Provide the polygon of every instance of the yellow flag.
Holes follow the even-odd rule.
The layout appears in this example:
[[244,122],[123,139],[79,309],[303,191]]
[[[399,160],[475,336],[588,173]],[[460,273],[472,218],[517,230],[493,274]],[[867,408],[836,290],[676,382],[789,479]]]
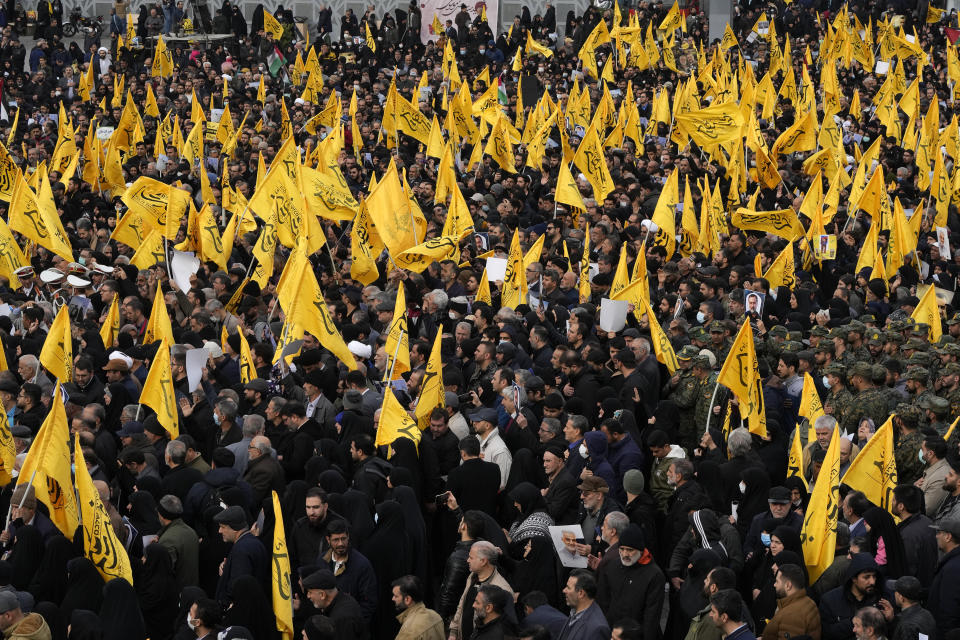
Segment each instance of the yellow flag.
[[927,8],[926,23],[936,23],[940,21],[945,11],[944,9],[940,9],[932,6],[933,5],[928,5]]
[[838,427],[834,426],[834,431],[806,510],[801,535],[804,560],[808,570],[810,581],[814,583],[833,561],[836,547],[836,530],[839,505],[839,443],[840,437]]
[[720,49],[725,52],[733,47],[738,46],[738,41],[729,23],[728,23],[725,28],[724,34],[720,44]]
[[677,0],[675,0],[673,5],[658,27],[660,31],[671,32],[680,27],[685,34],[687,30],[685,17],[679,8]]
[[581,195],[567,163],[561,161],[559,175],[556,183],[555,200],[558,203],[565,204],[569,206],[582,211],[586,211],[586,206]]
[[674,114],[675,119],[678,125],[697,145],[707,148],[719,144],[727,143],[741,138],[744,121],[744,117],[739,105],[734,101],[721,104],[713,105],[703,109]]
[[11,288],[15,289],[19,289],[21,285],[19,280],[15,273],[18,268],[29,264],[20,247],[15,240],[6,222],[0,219],[0,274],[8,279]]
[[893,491],[898,483],[897,467],[894,455],[893,424],[891,415],[869,440],[863,448],[851,462],[841,481],[853,489],[862,491],[871,502],[889,511],[893,504]]
[[385,367],[383,381],[399,379],[403,373],[411,370],[409,348],[409,338],[407,312],[404,285],[400,282],[396,299],[393,317],[388,329],[385,347],[388,359]]
[[816,419],[824,414],[824,410],[813,380],[809,373],[804,372],[804,381],[800,403],[798,410],[798,415],[807,419],[810,426],[810,433],[813,433],[813,425]]
[[781,237],[791,242],[804,236],[804,230],[794,210],[789,209],[770,211],[756,211],[741,207],[734,212],[731,220],[733,225],[743,230],[755,230],[767,232]]
[[532,33],[529,29],[527,33],[527,38],[525,46],[525,54],[528,55],[532,52],[539,54],[546,58],[549,58],[553,56],[553,52],[551,50],[535,41],[532,36]]
[[492,299],[486,267],[485,266],[474,300],[476,302],[482,302],[492,306]]
[[6,148],[0,143],[0,199],[8,203],[12,201],[19,177],[22,172],[10,156]]
[[644,312],[646,313],[651,337],[651,341],[657,360],[666,366],[671,375],[675,373],[679,368],[678,360],[672,345],[659,323],[650,305],[646,295],[641,295],[639,298],[644,308]]
[[811,110],[804,115],[797,118],[794,124],[782,133],[775,142],[771,151],[772,157],[782,153],[791,153],[812,150],[817,146],[817,132],[818,128],[815,110]]
[[173,66],[172,56],[165,43],[162,36],[158,36],[157,45],[152,64],[151,73],[153,77],[161,77],[166,78],[171,76],[173,72]]
[[580,262],[580,270],[578,282],[579,301],[582,303],[588,301],[591,296],[590,279],[589,275],[590,263],[590,230],[589,222],[586,226],[583,251]]
[[515,162],[513,146],[510,140],[510,135],[507,126],[509,121],[501,114],[497,119],[484,147],[484,153],[491,156],[503,170],[513,173],[517,172]]
[[106,319],[100,330],[100,335],[105,348],[108,350],[112,349],[115,341],[119,334],[120,325],[119,302],[119,294],[115,292],[108,311]]
[[293,612],[290,564],[286,541],[283,516],[277,492],[272,490],[272,496],[274,515],[271,584],[273,610],[276,618],[277,631],[280,631],[282,640],[292,640],[294,631],[293,622]]
[[942,335],[942,331],[941,316],[936,293],[936,287],[931,285],[923,295],[911,315],[912,319],[919,323],[925,323],[929,325],[930,329],[928,333],[928,338],[931,343],[937,343]]
[[353,258],[351,265],[351,278],[358,280],[366,286],[377,280],[379,276],[379,272],[376,262],[376,258],[383,249],[383,243],[377,238],[379,245],[379,252],[374,247],[371,237],[376,237],[376,232],[370,223],[367,207],[364,202],[360,207],[357,217],[351,229],[351,251]]
[[739,409],[741,417],[749,421],[749,432],[765,437],[767,432],[763,393],[756,355],[752,329],[749,321],[745,321],[740,330],[721,369],[717,381],[732,391],[739,401]]
[[787,477],[797,477],[801,479],[805,487],[809,487],[803,472],[803,450],[800,438],[800,430],[795,428],[794,433],[791,441],[791,445],[789,451]]
[[957,425],[960,420],[960,416],[958,416],[953,422],[947,431],[944,435],[944,440],[949,442],[950,439]]
[[122,578],[132,585],[133,579],[131,564],[125,547],[116,534],[104,505],[89,473],[84,457],[80,454],[81,450],[79,434],[75,434],[74,450],[77,454],[74,459],[75,465],[75,480],[82,526],[85,556],[93,563],[104,580]]
[[52,324],[44,342],[39,358],[41,364],[62,383],[72,381],[73,363],[72,338],[68,306],[64,305],[59,310]]
[[[9,420],[0,420],[0,482],[9,483],[13,478],[12,473],[14,469],[17,454],[15,444],[10,429]],[[6,415],[6,409],[0,401],[0,411]]]
[[394,260],[397,266],[416,272],[421,273],[434,262],[438,262],[446,260],[452,260],[456,262],[460,261],[459,236],[439,236],[430,239],[395,256]]
[[170,434],[171,440],[179,436],[177,405],[170,364],[170,345],[165,337],[160,343],[151,365],[141,393],[140,402],[152,408],[156,412],[158,421]]
[[150,315],[145,330],[143,340],[143,344],[150,344],[157,341],[166,339],[170,345],[175,343],[172,330],[172,326],[161,289],[160,285],[158,282]]
[[50,406],[50,410],[39,431],[22,465],[17,479],[18,486],[29,483],[34,489],[37,498],[47,506],[50,519],[68,539],[72,539],[78,525],[78,508],[72,488],[71,469],[71,457],[68,445],[70,435],[60,385],[54,386],[54,393]]
[[418,244],[412,213],[407,195],[404,191],[395,165],[391,162],[387,171],[371,191],[366,201],[366,207],[380,237],[386,245],[392,255],[398,255],[407,249],[414,247]]
[[73,261],[72,247],[64,230],[53,199],[52,190],[43,169],[37,169],[40,173],[38,180],[39,193],[35,194],[27,184],[23,177],[19,175],[9,211],[9,228],[27,237],[33,242],[50,250],[69,262]]
[[398,438],[406,438],[414,442],[418,448],[421,436],[421,432],[417,424],[403,408],[394,395],[392,389],[388,387],[384,391],[383,403],[381,409],[381,415],[376,435],[375,446],[389,445]]
[[579,145],[574,158],[574,162],[587,178],[593,188],[595,201],[602,203],[607,194],[614,190],[614,185],[603,152],[603,148],[597,132],[597,119],[594,118]]
[[794,249],[792,241],[784,249],[773,261],[768,268],[763,277],[769,281],[771,289],[782,286],[787,287],[792,290],[796,284],[794,261]]
[[676,228],[675,221],[677,206],[680,201],[677,169],[673,169],[658,199],[652,218],[652,222],[657,225],[658,229],[652,243],[663,247],[667,251],[666,260],[670,260],[675,251],[676,243]]
[[376,41],[371,32],[368,20],[365,24],[365,34],[366,36],[365,43],[370,50],[374,52],[376,51]]
[[520,247],[518,232],[515,228],[508,255],[507,264],[501,294],[501,306],[515,309],[518,305],[527,303],[527,285],[522,253]]
[[273,15],[264,9],[263,16],[263,23],[264,31],[273,35],[274,39],[279,41],[283,35],[283,28]]
[[258,377],[255,363],[247,340],[242,330],[238,330],[237,333],[240,339],[239,368],[240,368],[241,382],[245,384]]
[[421,430],[428,428],[430,423],[430,415],[434,408],[445,406],[445,390],[442,373],[443,365],[441,351],[442,332],[438,330],[426,367],[424,375],[420,383],[420,391],[414,412]]

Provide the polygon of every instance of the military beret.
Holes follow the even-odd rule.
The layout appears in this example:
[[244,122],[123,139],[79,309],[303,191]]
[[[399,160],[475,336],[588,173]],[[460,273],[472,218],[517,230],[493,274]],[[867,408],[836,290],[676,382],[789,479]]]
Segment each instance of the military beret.
[[705,341],[707,337],[707,333],[704,331],[703,327],[696,327],[689,331],[690,339],[695,340]]
[[931,354],[927,352],[916,351],[905,361],[907,366],[915,365],[917,366],[926,367],[930,365],[933,359]]
[[835,327],[830,330],[829,338],[846,338],[849,330],[845,327]]
[[889,330],[898,332],[903,331],[909,328],[910,324],[904,320],[894,320],[892,321],[888,321],[887,326]]
[[916,405],[905,403],[899,403],[896,408],[895,413],[908,427],[914,427],[919,424],[922,415],[920,409]]
[[867,342],[874,344],[882,344],[883,342],[882,338],[883,334],[882,332],[876,329],[870,329],[867,335]]
[[831,341],[827,340],[825,341],[821,341],[816,347],[816,352],[827,353],[835,353],[835,346]]
[[800,331],[789,331],[787,335],[787,339],[792,341],[799,342],[803,342],[803,333]]

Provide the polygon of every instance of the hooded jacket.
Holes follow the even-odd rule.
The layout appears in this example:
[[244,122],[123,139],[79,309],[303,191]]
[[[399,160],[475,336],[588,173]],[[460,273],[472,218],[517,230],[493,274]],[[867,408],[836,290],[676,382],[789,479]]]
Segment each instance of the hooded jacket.
[[821,640],[821,622],[817,606],[807,594],[805,589],[799,589],[796,593],[778,600],[777,612],[767,624],[763,631],[762,640],[787,640],[792,637],[804,635],[809,636],[814,640]]
[[611,495],[618,500],[622,490],[620,479],[615,474],[613,468],[607,458],[609,444],[605,435],[599,431],[590,431],[583,436],[589,453],[589,459],[585,467],[594,474],[607,482]]
[[45,619],[39,613],[29,613],[19,621],[4,631],[4,640],[51,640],[51,631]]
[[721,519],[715,512],[709,509],[701,509],[687,515],[689,526],[674,549],[669,563],[667,572],[669,577],[683,577],[690,557],[696,549],[708,549],[713,551],[721,558],[722,564],[738,572],[743,569],[744,563],[740,541],[736,528],[725,519]]
[[[854,635],[852,621],[854,614],[863,607],[874,606],[883,598],[891,602],[895,601],[892,594],[887,593],[881,580],[879,567],[871,555],[867,553],[859,553],[853,555],[845,576],[844,584],[825,593],[822,597],[819,606],[823,640],[846,640]],[[852,592],[852,581],[857,575],[870,570],[878,576],[874,591],[860,599]]]

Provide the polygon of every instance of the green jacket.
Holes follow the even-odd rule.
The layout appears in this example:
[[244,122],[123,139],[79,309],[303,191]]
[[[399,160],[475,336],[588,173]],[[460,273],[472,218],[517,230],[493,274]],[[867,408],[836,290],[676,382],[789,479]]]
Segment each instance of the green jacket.
[[158,535],[158,543],[167,549],[173,562],[179,589],[199,583],[199,542],[196,532],[181,519],[177,518],[159,530]]

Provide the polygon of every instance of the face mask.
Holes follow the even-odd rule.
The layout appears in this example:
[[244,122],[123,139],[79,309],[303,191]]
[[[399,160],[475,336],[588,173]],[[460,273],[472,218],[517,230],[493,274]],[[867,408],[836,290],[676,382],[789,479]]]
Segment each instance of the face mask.
[[485,54],[485,49],[479,49],[480,56]]
[[454,312],[453,313],[452,311],[448,313],[449,318],[453,320],[457,320],[459,316]]
[[215,424],[219,426],[221,423],[221,418],[219,414],[215,412],[214,411],[213,416],[213,417]]
[[191,630],[195,630],[198,626],[198,623],[196,619],[191,618],[189,612],[187,615],[186,621],[187,625]]
[[581,444],[578,450],[581,457],[586,458],[588,457],[588,450],[585,444]]
[[704,313],[699,311],[698,311],[696,315],[697,322],[701,324],[705,322],[706,317]]
[[922,449],[918,451],[918,457],[921,463],[926,464],[926,461],[924,457],[924,453]]
[[745,494],[746,488],[747,488],[745,483],[741,481],[739,484],[739,489],[741,493],[741,494]]
[[375,512],[374,517],[375,524],[377,524],[379,520],[379,514]]
[[771,542],[771,535],[768,533],[761,533],[761,540],[762,544],[766,547],[770,547],[769,546]]
[[829,380],[827,376],[823,376],[822,378],[822,382],[824,386],[828,389],[831,387]]
[[464,48],[460,49],[460,54],[461,56],[466,54],[466,49],[462,49]]

